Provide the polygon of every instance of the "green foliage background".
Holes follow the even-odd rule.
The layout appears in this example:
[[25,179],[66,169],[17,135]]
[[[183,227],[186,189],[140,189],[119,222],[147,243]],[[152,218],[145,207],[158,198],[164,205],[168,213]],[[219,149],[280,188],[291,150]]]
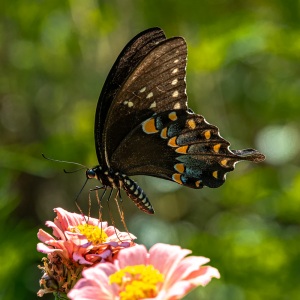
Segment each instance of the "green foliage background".
[[[59,206],[75,212],[74,200],[85,179],[84,171],[66,176],[61,168],[73,166],[48,162],[41,157],[41,152],[53,158],[79,162],[89,166],[97,165],[94,147],[93,130],[95,107],[102,85],[111,66],[124,45],[137,33],[149,27],[158,26],[164,29],[168,37],[185,36],[188,46],[187,89],[190,107],[220,129],[221,135],[231,141],[233,149],[254,147],[268,155],[265,163],[258,165],[243,163],[237,165],[235,172],[228,174],[226,183],[219,189],[193,190],[160,180],[140,177],[136,178],[148,195],[156,210],[155,216],[144,215],[124,196],[126,218],[129,230],[139,238],[138,242],[150,246],[157,242],[176,244],[192,249],[194,254],[211,257],[211,265],[219,268],[222,278],[214,281],[205,288],[197,288],[186,299],[242,300],[283,299],[300,299],[300,174],[299,170],[300,60],[300,0],[269,0],[251,1],[221,0],[209,1],[113,0],[107,1],[81,0],[16,0],[2,3],[0,13],[0,132],[1,138],[0,167],[0,238],[1,242],[0,299],[35,299],[40,275],[37,265],[42,257],[36,250],[38,228],[45,228],[44,222],[54,218],[53,208]],[[94,187],[98,182],[90,182],[80,197],[80,205],[87,211],[88,188]],[[111,205],[117,223],[118,217],[113,204]]]

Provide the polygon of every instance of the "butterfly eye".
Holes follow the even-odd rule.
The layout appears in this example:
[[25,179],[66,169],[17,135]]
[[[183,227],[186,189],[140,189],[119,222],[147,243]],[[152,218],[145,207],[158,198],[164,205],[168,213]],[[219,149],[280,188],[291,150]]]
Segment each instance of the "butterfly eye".
[[95,171],[92,169],[88,169],[86,172],[86,177],[89,179],[93,179],[93,178],[97,179],[97,175]]

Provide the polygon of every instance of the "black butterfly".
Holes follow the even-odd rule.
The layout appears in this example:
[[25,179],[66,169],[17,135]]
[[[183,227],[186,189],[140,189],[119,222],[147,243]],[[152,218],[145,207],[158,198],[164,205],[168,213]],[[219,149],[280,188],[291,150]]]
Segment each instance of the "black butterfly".
[[185,40],[181,37],[166,38],[164,32],[159,28],[151,28],[140,33],[129,42],[118,57],[106,80],[98,101],[95,120],[95,139],[96,149],[99,165],[86,171],[87,178],[96,178],[103,184],[101,188],[124,189],[129,197],[133,200],[137,207],[146,213],[153,214],[154,210],[145,193],[129,176],[134,175],[147,175],[170,180],[182,185],[197,189],[207,186],[213,188],[221,186],[225,181],[225,174],[233,170],[236,162],[243,160],[259,162],[264,160],[264,155],[253,149],[237,150],[229,150],[230,143],[221,137],[217,127],[206,122],[203,116],[194,113],[187,106],[187,101],[185,77],[186,72],[187,46]]

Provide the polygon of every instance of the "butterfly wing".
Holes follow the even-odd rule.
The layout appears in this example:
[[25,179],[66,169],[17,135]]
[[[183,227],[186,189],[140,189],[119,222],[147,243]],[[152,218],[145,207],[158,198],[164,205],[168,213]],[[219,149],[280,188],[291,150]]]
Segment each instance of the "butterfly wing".
[[261,161],[265,157],[257,151],[252,149],[240,150],[229,150],[229,142],[222,138],[217,127],[206,122],[202,116],[193,113],[187,106],[185,76],[187,49],[184,39],[179,37],[168,39],[162,38],[141,55],[142,59],[134,61],[134,68],[131,68],[127,77],[123,76],[123,81],[118,80],[119,85],[110,100],[110,106],[100,112],[107,112],[104,126],[100,126],[102,134],[101,141],[97,146],[105,145],[104,153],[106,165],[116,171],[120,171],[128,175],[148,175],[170,180],[194,188],[200,188],[204,186],[217,187],[224,183],[226,173],[233,170],[236,162],[242,160]]
[[105,121],[108,116],[108,110],[122,86],[126,79],[139,63],[157,44],[166,39],[163,31],[159,28],[151,28],[142,32],[132,39],[123,49],[110,71],[100,94],[97,106],[95,120],[95,141],[96,151],[99,163],[103,166],[106,165],[105,156],[105,144],[103,141],[103,134]]
[[[155,113],[173,109],[187,109],[187,103],[185,77],[186,60],[187,52],[186,44],[183,38],[172,38],[158,43],[139,64],[122,85],[117,94],[109,109],[104,128],[103,135],[103,142],[106,147],[105,152],[107,164],[112,167],[111,162],[112,155],[123,141],[133,129]],[[123,160],[123,157],[118,158]]]
[[194,188],[201,188],[204,186],[215,188],[221,186],[225,181],[226,173],[232,171],[236,162],[243,160],[249,160],[258,162],[264,159],[264,156],[257,151],[252,149],[238,150],[229,150],[230,143],[221,137],[217,127],[208,123],[203,116],[184,110],[171,110],[154,115],[132,130],[119,146],[113,155],[111,163],[114,168],[120,169],[128,175],[137,175],[141,174],[163,178]]

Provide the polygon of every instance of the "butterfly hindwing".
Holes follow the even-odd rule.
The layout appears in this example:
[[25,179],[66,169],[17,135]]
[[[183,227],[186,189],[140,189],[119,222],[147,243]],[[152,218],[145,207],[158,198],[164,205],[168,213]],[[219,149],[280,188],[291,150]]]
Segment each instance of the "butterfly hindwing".
[[[141,174],[158,177],[174,181],[180,184],[194,188],[202,188],[203,186],[218,187],[224,183],[226,173],[232,171],[236,162],[242,159],[253,160],[257,154],[256,150],[249,149],[236,153],[228,148],[230,143],[221,137],[217,127],[208,123],[202,116],[183,110],[173,110],[157,114],[146,120],[134,129],[121,143],[114,153],[111,162],[112,167],[123,170],[127,175],[137,175]],[[139,145],[137,148],[133,145]]]

